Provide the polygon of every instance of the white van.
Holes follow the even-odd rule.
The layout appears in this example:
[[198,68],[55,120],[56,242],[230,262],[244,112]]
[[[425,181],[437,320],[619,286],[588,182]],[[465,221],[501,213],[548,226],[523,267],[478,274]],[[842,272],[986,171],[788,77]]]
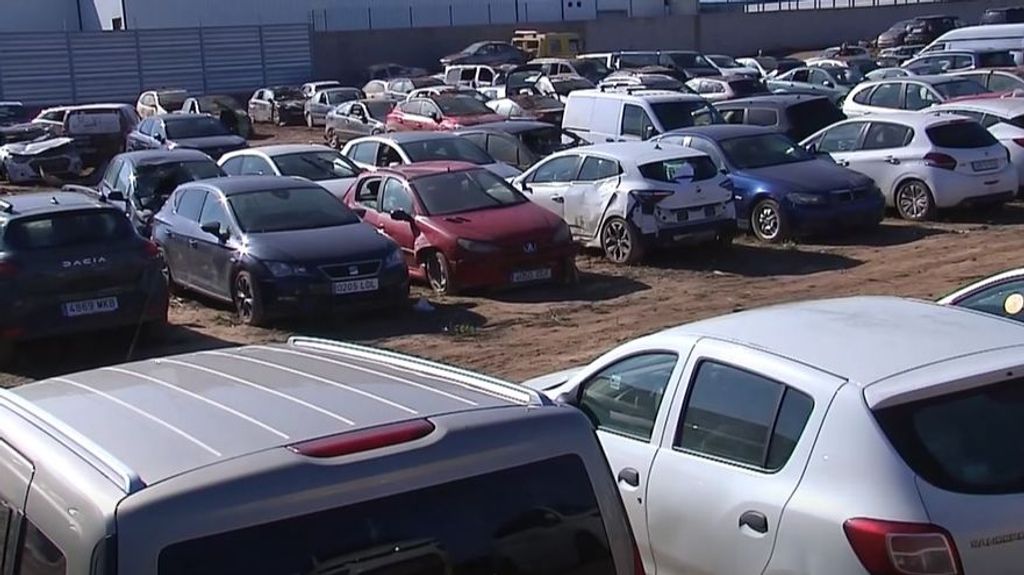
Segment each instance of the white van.
[[932,52],[965,49],[996,49],[1010,51],[1018,65],[1024,64],[1024,24],[1003,24],[995,25],[970,26],[952,30],[942,35],[923,49],[920,54]]
[[474,88],[495,86],[503,75],[499,70],[485,65],[451,65],[445,68],[444,83],[448,85],[454,86]]
[[721,116],[707,101],[697,95],[661,90],[640,90],[608,91],[594,89],[573,91],[569,94],[562,123],[563,129],[592,144],[621,141],[639,141],[680,128],[717,123],[722,123]]

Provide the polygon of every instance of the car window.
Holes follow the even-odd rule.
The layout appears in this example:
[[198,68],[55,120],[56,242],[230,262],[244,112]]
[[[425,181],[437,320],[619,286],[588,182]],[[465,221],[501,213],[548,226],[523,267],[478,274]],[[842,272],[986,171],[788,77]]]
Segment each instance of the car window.
[[851,98],[853,102],[864,105],[867,105],[874,91],[875,87],[869,87],[856,92]]
[[334,150],[325,150],[321,151],[311,151],[278,155],[273,159],[281,175],[304,178],[313,181],[321,181],[337,179],[352,178],[356,176],[358,172],[357,166],[352,165],[349,159]]
[[424,105],[422,100],[413,100],[400,104],[399,108],[403,113],[411,115],[424,115]]
[[221,167],[226,174],[230,176],[236,176],[242,174],[242,166],[246,156],[238,156],[226,160]]
[[569,182],[575,179],[579,170],[580,156],[576,155],[566,155],[550,160],[538,167],[529,180],[534,183],[563,182]]
[[744,124],[745,109],[734,109],[720,110],[725,123],[732,124]]
[[723,159],[716,145],[709,141],[701,137],[690,137],[686,147],[702,152],[708,155],[716,166],[716,168],[723,166]]
[[677,448],[697,454],[705,455],[767,470],[777,470],[785,465],[793,451],[813,410],[813,401],[809,396],[785,385],[759,375],[730,366],[705,360],[698,367],[694,377],[675,442]]
[[327,190],[318,186],[293,188],[278,188],[270,190],[233,194],[228,199],[228,203],[238,225],[243,233],[269,233],[283,231],[306,230],[345,226],[358,223],[359,219],[349,209]]
[[710,156],[697,155],[681,158],[676,158],[639,165],[638,170],[644,178],[667,183],[704,181],[716,177],[720,171]]
[[972,149],[996,146],[998,142],[990,132],[976,122],[963,120],[930,127],[925,130],[929,140],[936,146],[945,148],[962,149]]
[[650,118],[644,109],[638,106],[627,104],[624,106],[621,127],[621,134],[634,136],[642,138],[647,138],[652,134],[653,124]]
[[362,182],[356,190],[355,201],[363,207],[376,211],[378,208],[378,201],[380,189],[383,180],[379,178],[368,178]]
[[809,70],[797,70],[791,74],[789,80],[796,82],[809,82],[810,72]]
[[376,165],[380,167],[385,167],[395,165],[400,165],[404,163],[399,151],[391,145],[382,143],[379,147],[376,161]]
[[778,125],[778,116],[777,111],[772,109],[753,108],[748,111],[746,122],[747,124],[772,127]]
[[107,243],[126,240],[134,233],[130,224],[122,212],[111,209],[61,212],[17,219],[7,225],[3,243],[23,250],[62,248]]
[[870,95],[868,102],[871,106],[895,109],[900,107],[900,93],[904,84],[897,82],[890,82],[878,85]]
[[907,88],[905,109],[914,111],[923,109],[939,103],[940,101],[927,86],[915,84],[909,84]]
[[379,143],[375,142],[362,142],[353,145],[347,154],[353,161],[368,165],[375,165]]
[[123,157],[115,157],[111,162],[104,173],[103,182],[107,187],[113,188],[115,184],[124,161]]
[[245,155],[243,161],[240,173],[244,175],[275,175],[275,172],[271,164],[261,157],[254,155]]
[[381,213],[390,213],[396,210],[402,210],[408,214],[415,214],[414,204],[411,197],[402,182],[395,178],[388,178],[385,183],[381,194],[380,209]]
[[514,137],[495,135],[488,136],[486,145],[481,145],[497,160],[514,166],[520,164],[519,149],[517,141]]
[[990,286],[971,294],[956,302],[955,305],[982,312],[1024,322],[1024,279],[1017,279]]
[[[1005,92],[1020,89],[1024,89],[1024,81],[1011,75],[994,74],[989,77],[988,84],[988,88],[994,92]],[[984,82],[981,78],[974,77],[975,81]]]
[[151,119],[144,120],[138,125],[137,130],[141,135],[151,136],[154,123],[156,123]]
[[621,173],[621,169],[618,163],[614,160],[592,156],[587,156],[584,161],[577,180],[580,181],[595,181],[616,176]]
[[597,429],[628,436],[645,441],[650,440],[657,415],[678,358],[674,353],[646,353],[624,359],[606,368],[582,384],[579,407],[591,421]]
[[196,189],[188,189],[182,194],[176,205],[176,213],[183,218],[198,222],[201,211],[207,195],[207,191]]
[[867,129],[861,149],[868,150],[898,148],[905,146],[911,141],[913,131],[909,127],[891,123],[883,122],[871,122]]
[[226,228],[230,225],[230,221],[223,203],[218,197],[211,195],[204,204],[199,220],[203,224],[211,222],[216,222],[221,224],[222,228]]
[[124,162],[121,166],[114,183],[112,189],[123,193],[127,193],[131,185],[133,173],[133,165],[129,162]]
[[25,518],[21,544],[17,560],[18,564],[14,575],[64,575],[67,571],[67,564],[65,556],[52,540],[48,537],[30,520]]
[[498,209],[530,201],[500,177],[485,169],[476,169],[444,173],[418,178],[413,183],[426,214],[439,216],[483,210]]
[[827,81],[831,82],[831,79],[829,75],[823,71],[819,69],[814,69],[810,71],[809,80],[811,83],[818,84],[823,84]]
[[864,122],[851,122],[828,130],[823,134],[817,145],[818,150],[831,153],[836,152],[846,152],[856,150],[861,132],[864,126]]

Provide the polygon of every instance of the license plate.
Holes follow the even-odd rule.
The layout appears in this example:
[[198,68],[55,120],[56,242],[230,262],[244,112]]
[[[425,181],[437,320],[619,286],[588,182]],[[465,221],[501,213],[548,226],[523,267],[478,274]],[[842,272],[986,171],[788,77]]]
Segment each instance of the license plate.
[[976,161],[972,163],[972,167],[974,171],[983,171],[990,170],[994,169],[998,167],[998,160],[991,159],[993,160]]
[[118,310],[118,299],[114,297],[103,298],[76,302],[71,302],[63,304],[63,312],[66,317],[75,317],[95,314],[112,312]]
[[541,269],[529,270],[514,272],[512,275],[512,281],[515,283],[520,283],[552,279],[552,270],[548,268]]
[[375,278],[371,279],[367,279],[338,282],[333,283],[333,291],[335,295],[341,295],[374,291],[379,290],[379,280]]

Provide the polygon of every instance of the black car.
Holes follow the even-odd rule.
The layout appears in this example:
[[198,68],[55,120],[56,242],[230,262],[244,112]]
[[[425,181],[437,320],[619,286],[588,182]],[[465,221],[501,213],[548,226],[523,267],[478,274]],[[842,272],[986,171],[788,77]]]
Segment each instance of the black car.
[[28,121],[28,117],[27,112],[23,104],[19,102],[0,102],[0,127],[10,126]]
[[788,135],[795,141],[800,141],[829,125],[846,118],[841,110],[826,96],[798,94],[778,94],[774,95],[723,101],[715,104],[726,123],[763,126]]
[[253,122],[270,123],[278,125],[292,125],[302,123],[304,119],[304,107],[306,99],[300,88],[289,86],[276,86],[257,90],[250,99],[247,106],[249,116]]
[[455,132],[475,143],[489,153],[496,159],[524,171],[540,160],[555,152],[582,145],[583,141],[576,136],[558,127],[545,122],[530,120],[507,120],[509,121],[480,124]]
[[905,44],[929,44],[943,34],[956,28],[960,27],[961,23],[957,18],[951,16],[939,15],[934,16],[923,16],[915,18],[915,21],[909,26],[907,34],[904,39]]
[[685,81],[696,77],[715,76],[721,74],[720,70],[702,54],[696,51],[678,50],[670,50],[666,51],[649,51],[621,52],[616,55],[613,62],[616,69],[633,69],[660,66],[674,71],[672,75],[681,81]]
[[1024,23],[1024,6],[1016,6],[1014,7],[992,8],[985,11],[980,20],[979,25],[999,24]]
[[904,45],[909,29],[917,20],[912,19],[909,19],[896,22],[878,36],[875,43],[877,49],[895,48]]
[[145,119],[128,135],[126,151],[161,149],[189,149],[198,150],[215,159],[228,152],[248,147],[246,139],[231,133],[219,119],[203,114],[166,114],[153,116]]
[[193,181],[225,176],[223,170],[206,154],[196,150],[176,149],[172,150],[150,150],[123,153],[113,158],[106,170],[95,191],[106,203],[122,206],[131,223],[143,237],[150,237],[153,215],[161,209],[166,200],[178,185]]
[[403,254],[395,243],[361,220],[327,190],[313,183],[293,178],[272,176],[242,176],[193,182],[179,186],[154,219],[153,235],[166,257],[171,286],[185,287],[234,305],[242,322],[258,326],[275,317],[324,315],[358,306],[398,306],[408,300],[409,280]]
[[442,66],[461,64],[465,65],[474,64],[495,66],[505,64],[520,65],[525,63],[530,59],[530,55],[507,42],[497,41],[484,41],[474,43],[468,46],[461,51],[441,58],[440,62]]
[[165,323],[167,318],[168,296],[162,261],[156,245],[138,235],[120,210],[87,194],[59,191],[22,194],[0,198],[0,362],[18,342],[50,336],[74,334],[110,328]]
[[46,133],[46,128],[37,124],[30,123],[27,112],[23,104],[19,102],[0,102],[0,145],[30,140],[40,137]]

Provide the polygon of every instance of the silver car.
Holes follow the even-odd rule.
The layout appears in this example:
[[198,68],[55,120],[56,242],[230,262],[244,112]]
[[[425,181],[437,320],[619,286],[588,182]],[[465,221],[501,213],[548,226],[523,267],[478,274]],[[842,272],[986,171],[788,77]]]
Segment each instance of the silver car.
[[286,176],[302,178],[316,183],[340,199],[363,171],[336,150],[322,145],[284,144],[249,148],[224,155],[218,163],[228,176],[256,175],[261,176]]
[[502,573],[582,573],[600,575],[631,573],[637,560],[616,486],[586,419],[523,388],[458,369],[384,351],[310,339],[294,339],[287,344],[202,352],[88,371],[0,391],[0,494],[7,573],[29,574],[215,575],[220,574],[461,573],[464,565],[490,566]]
[[326,122],[326,117],[331,110],[344,103],[364,98],[365,94],[359,88],[331,87],[314,92],[306,101],[304,105],[304,117],[307,127],[324,126]]
[[382,134],[386,132],[386,117],[394,109],[396,102],[388,100],[379,100],[366,99],[355,101],[347,102],[329,111],[326,115],[324,137],[329,145],[340,150],[346,142],[358,137]]
[[710,574],[819,575],[944,574],[1018,575],[1024,562],[1021,511],[1024,507],[1024,451],[1018,438],[1024,430],[1024,331],[1016,322],[926,302],[884,297],[862,297],[789,304],[733,314],[681,326],[623,344],[582,369],[541,378],[526,384],[579,408],[591,419],[618,483],[648,573],[663,575]]
[[341,152],[362,168],[373,170],[377,168],[431,161],[465,162],[484,167],[493,173],[505,179],[513,178],[521,173],[517,168],[498,161],[477,145],[466,139],[450,133],[410,131],[390,133],[360,138],[348,142]]

